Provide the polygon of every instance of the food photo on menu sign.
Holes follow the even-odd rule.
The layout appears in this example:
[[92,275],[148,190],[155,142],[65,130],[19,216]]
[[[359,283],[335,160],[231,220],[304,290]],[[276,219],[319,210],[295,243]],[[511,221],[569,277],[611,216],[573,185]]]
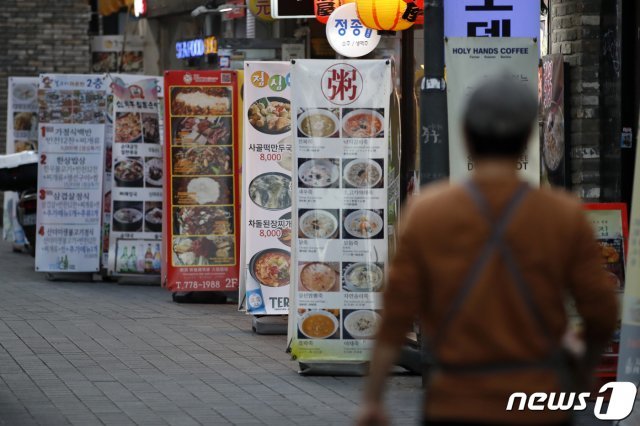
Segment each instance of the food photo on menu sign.
[[[296,60],[292,73],[295,118],[294,189],[296,253],[292,277],[294,281],[291,326],[292,352],[298,361],[365,361],[380,320],[381,297],[388,251],[387,220],[389,204],[387,163],[389,154],[388,124],[391,81],[390,66],[386,61],[334,61]],[[366,90],[375,81],[376,90]],[[295,90],[298,85],[306,90]]]
[[248,78],[244,86],[245,113],[244,128],[246,140],[243,156],[244,168],[243,206],[245,210],[244,227],[248,231],[242,247],[245,260],[245,273],[241,295],[248,313],[256,315],[275,315],[288,314],[292,259],[290,251],[293,236],[291,226],[293,147],[292,125],[293,120],[289,88],[289,62],[249,62],[245,63],[245,74]]
[[162,190],[164,174],[164,167],[159,144],[159,117],[158,80],[154,78],[137,80],[127,84],[119,77],[112,79],[111,87],[114,97],[114,107],[113,143],[111,152],[112,162],[112,180],[110,196],[112,208],[108,255],[109,271],[114,275],[137,274],[150,274],[157,275],[159,271],[158,265],[160,250],[153,250],[161,241],[163,210],[163,197]]
[[164,182],[167,189],[165,200],[167,211],[164,220],[167,280],[164,284],[170,291],[220,291],[237,289],[239,276],[239,184],[237,143],[239,118],[236,73],[227,71],[170,71],[165,74],[166,132],[165,156],[166,176]]

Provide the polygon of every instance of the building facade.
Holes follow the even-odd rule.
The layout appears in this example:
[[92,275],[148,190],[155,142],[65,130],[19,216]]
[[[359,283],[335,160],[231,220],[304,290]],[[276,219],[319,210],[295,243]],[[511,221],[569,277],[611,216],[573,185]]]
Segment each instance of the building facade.
[[36,76],[42,73],[88,73],[90,69],[90,49],[89,26],[91,18],[91,5],[85,0],[3,0],[0,12],[0,84],[0,152],[5,153],[6,137],[6,117],[7,81],[9,76]]
[[[586,201],[597,201],[608,202],[621,201],[630,202],[632,190],[631,186],[638,120],[638,62],[639,12],[636,0],[546,0],[549,11],[549,52],[563,54],[568,72],[568,133],[571,176],[571,188]],[[631,128],[633,140],[632,147],[623,148],[621,143],[622,135]]]

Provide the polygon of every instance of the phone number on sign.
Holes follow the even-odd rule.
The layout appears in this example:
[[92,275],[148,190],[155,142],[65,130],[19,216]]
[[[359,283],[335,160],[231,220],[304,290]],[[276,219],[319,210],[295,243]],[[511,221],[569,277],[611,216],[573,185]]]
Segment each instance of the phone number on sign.
[[238,278],[227,278],[222,282],[217,280],[197,281],[178,281],[174,284],[177,290],[198,290],[209,289],[213,290],[226,289],[236,289],[238,285]]

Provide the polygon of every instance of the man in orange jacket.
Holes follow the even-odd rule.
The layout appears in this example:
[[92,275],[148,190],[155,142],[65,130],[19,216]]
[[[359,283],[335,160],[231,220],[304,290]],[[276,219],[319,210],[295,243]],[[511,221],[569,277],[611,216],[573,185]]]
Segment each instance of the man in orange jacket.
[[518,391],[523,393],[572,391],[575,377],[569,369],[562,342],[568,328],[565,304],[567,295],[571,295],[584,322],[585,371],[590,374],[613,331],[619,315],[615,291],[607,282],[598,245],[578,199],[561,190],[532,188],[518,177],[515,164],[524,152],[537,115],[536,97],[508,78],[489,80],[471,96],[463,119],[466,141],[475,166],[472,178],[462,184],[436,184],[426,188],[408,206],[403,218],[397,254],[392,261],[384,301],[384,314],[371,364],[371,370],[359,419],[359,425],[387,424],[382,402],[385,379],[415,318],[419,316],[430,356],[430,378],[426,391],[424,415],[426,425],[571,425],[571,414],[566,411],[507,411],[510,396]]

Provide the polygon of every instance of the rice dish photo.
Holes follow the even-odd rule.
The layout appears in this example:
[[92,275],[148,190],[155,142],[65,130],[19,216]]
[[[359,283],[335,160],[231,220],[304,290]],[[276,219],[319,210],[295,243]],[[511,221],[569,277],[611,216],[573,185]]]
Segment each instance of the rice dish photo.
[[347,215],[347,216],[344,222],[345,230],[351,235],[358,238],[372,238],[378,235],[383,229],[383,219],[376,213],[369,210],[358,210]]
[[339,324],[336,318],[332,313],[322,310],[318,311],[308,311],[301,317],[298,326],[301,333],[306,337],[312,339],[326,339],[336,334],[339,328]]
[[304,213],[300,218],[299,225],[302,238],[303,237],[317,239],[334,238],[336,235],[338,226],[338,222],[335,216],[329,212],[324,210],[311,210]]
[[302,137],[332,137],[338,132],[338,119],[330,110],[318,109],[316,110],[309,110],[301,114],[298,120],[298,127]]
[[192,179],[187,186],[187,191],[198,204],[211,204],[217,202],[220,197],[220,185],[215,179],[204,177]]
[[301,164],[298,170],[298,175],[300,182],[308,187],[317,188],[322,188],[331,186],[338,181],[340,175],[338,166],[330,160],[324,159],[312,159]]
[[351,186],[357,188],[372,188],[377,186],[381,183],[383,176],[383,171],[381,166],[375,161],[368,159],[357,159],[350,162],[345,166],[343,173],[346,183]]
[[369,339],[374,337],[378,329],[381,319],[379,314],[370,310],[357,310],[359,311],[354,311],[346,315],[344,322],[344,330],[356,339]]
[[381,268],[374,263],[353,263],[345,270],[344,275],[345,288],[349,291],[366,292],[372,292],[377,291],[381,288],[384,276]]
[[300,282],[303,290],[315,292],[321,292],[338,291],[337,287],[339,275],[334,266],[337,267],[337,265],[333,265],[321,262],[313,262],[303,266],[300,273]]

